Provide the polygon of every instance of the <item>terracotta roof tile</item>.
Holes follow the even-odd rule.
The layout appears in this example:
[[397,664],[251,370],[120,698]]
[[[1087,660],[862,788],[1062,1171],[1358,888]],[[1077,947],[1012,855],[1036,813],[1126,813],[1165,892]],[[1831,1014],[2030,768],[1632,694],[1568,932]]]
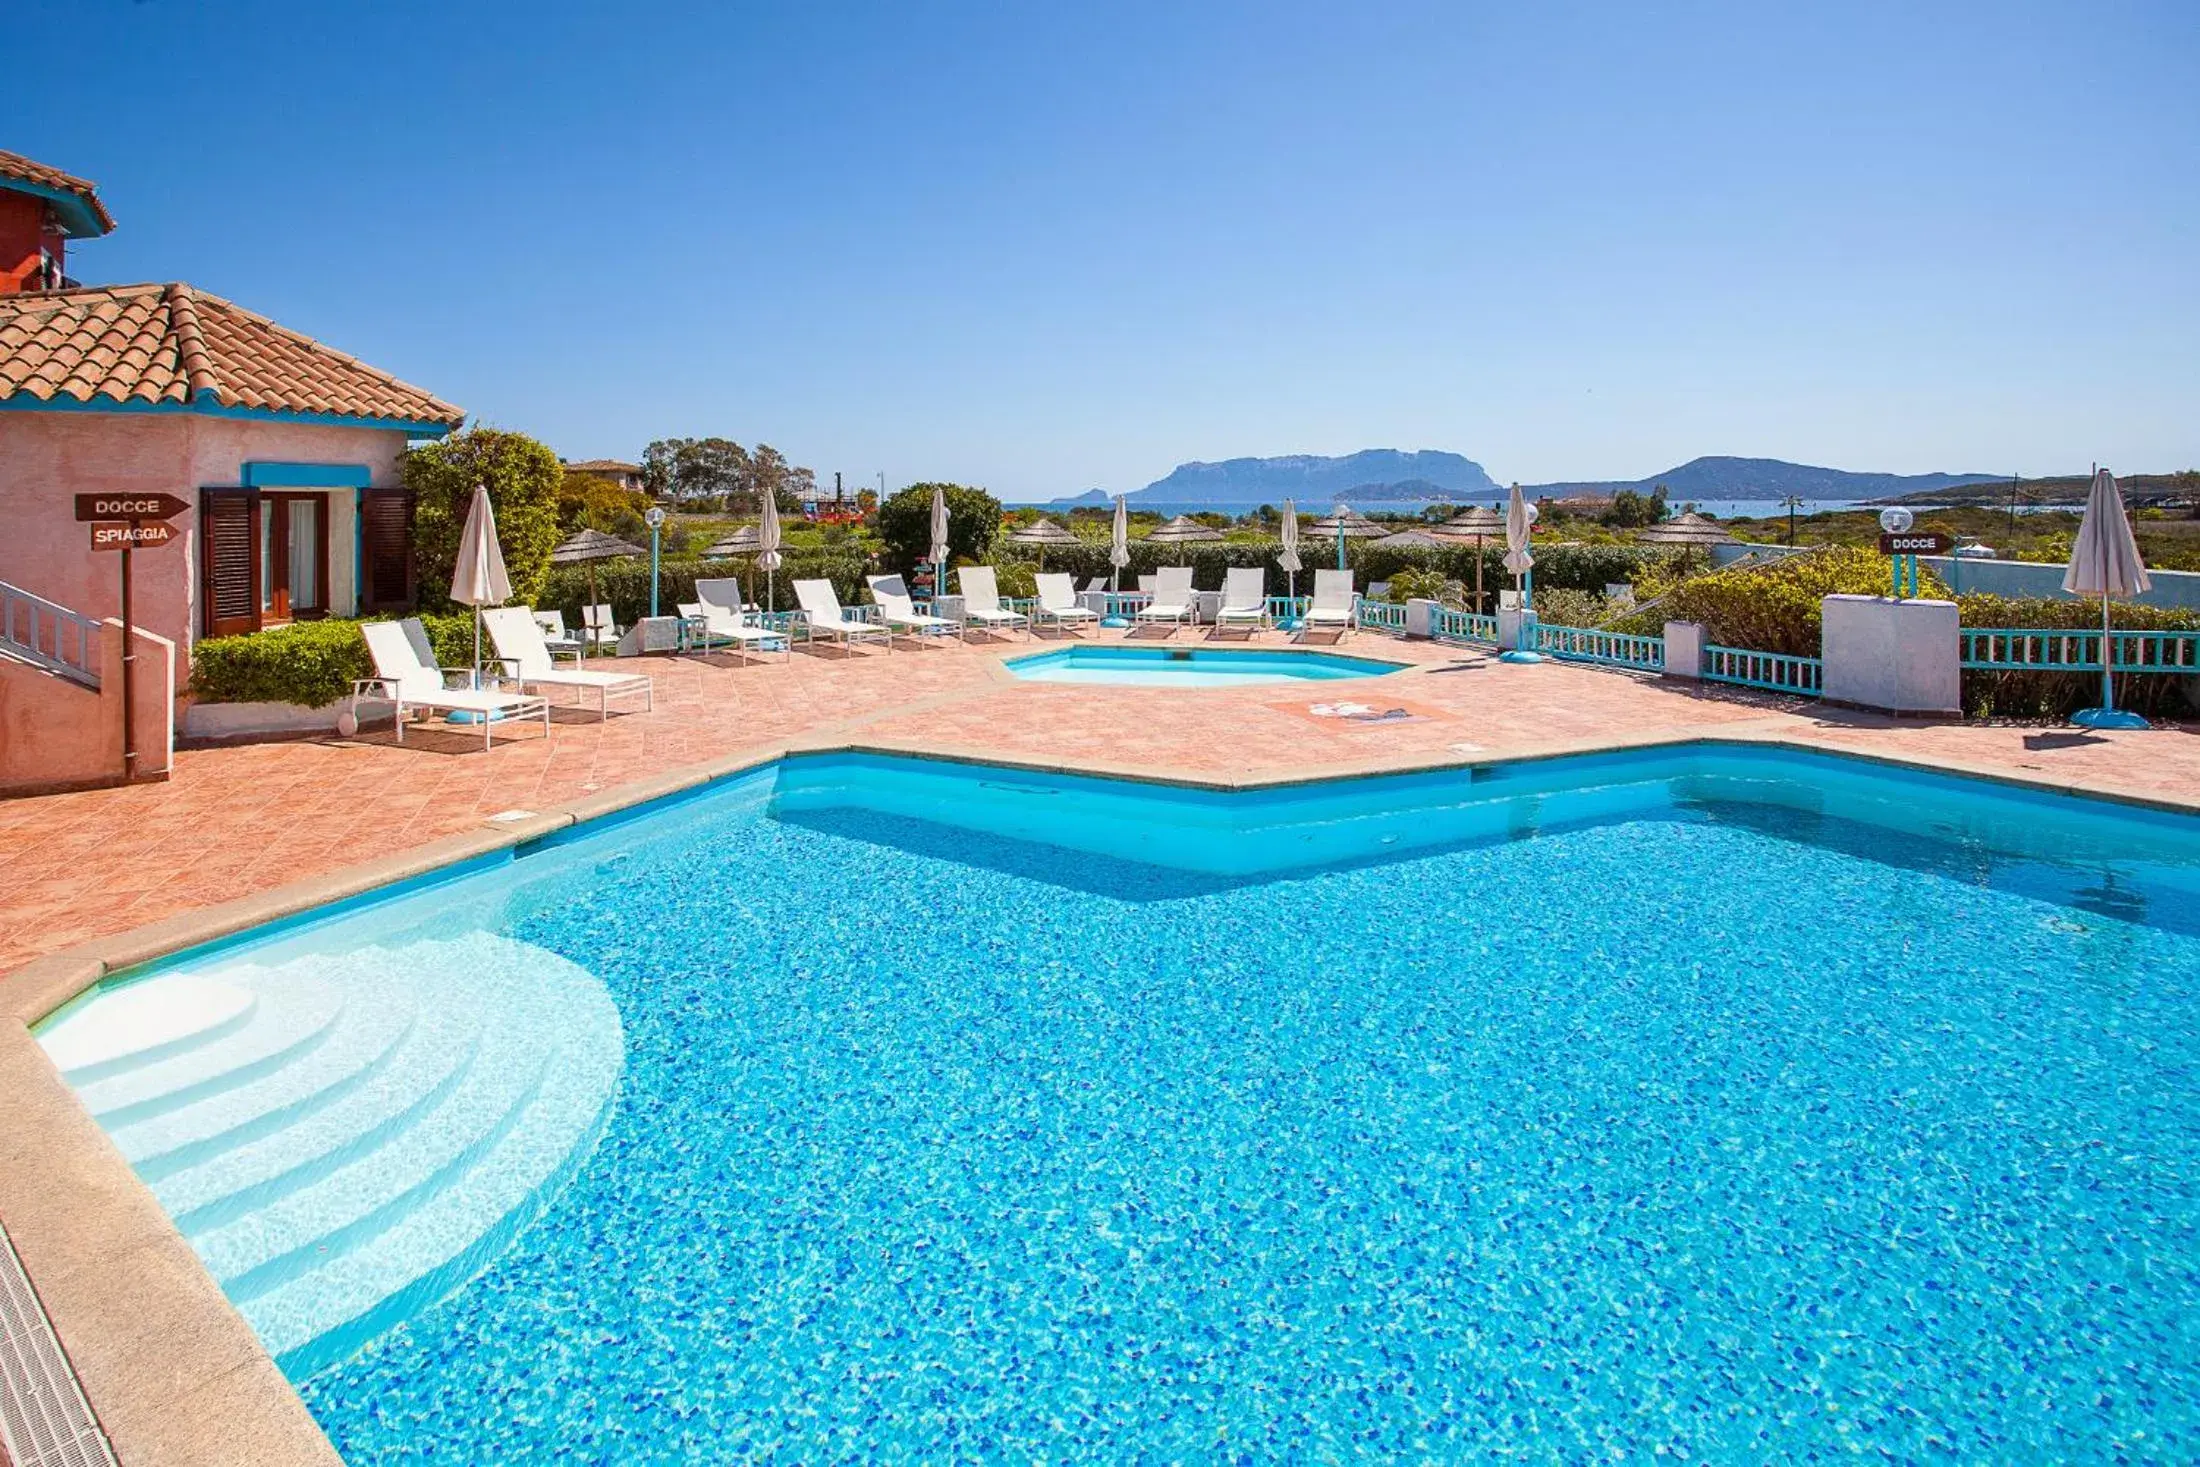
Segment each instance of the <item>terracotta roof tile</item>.
[[215,403],[222,406],[459,426],[464,410],[229,302],[175,283],[75,289],[0,296],[0,399],[155,404]]
[[617,460],[600,459],[594,460],[566,462],[563,466],[569,470],[582,473],[617,473],[638,474],[643,470],[641,465]]
[[79,199],[96,221],[102,234],[113,230],[115,223],[96,194],[96,185],[16,153],[0,150],[0,187],[8,180],[67,193]]

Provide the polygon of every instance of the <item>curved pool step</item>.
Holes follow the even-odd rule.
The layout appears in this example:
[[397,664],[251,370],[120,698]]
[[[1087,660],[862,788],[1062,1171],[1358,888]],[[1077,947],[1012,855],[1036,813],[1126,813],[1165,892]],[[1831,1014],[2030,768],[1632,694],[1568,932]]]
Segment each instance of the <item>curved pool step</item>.
[[[92,1115],[111,1131],[248,1084],[302,1057],[325,1039],[345,1004],[345,990],[327,978],[298,972],[274,971],[224,978],[254,991],[256,1001],[248,1022],[219,1039],[115,1072],[78,1087],[78,1095]],[[102,999],[95,998],[76,1018],[91,1019]]]
[[150,1177],[156,1194],[187,1235],[216,1227],[307,1186],[403,1134],[465,1078],[479,1056],[479,1017],[470,1006],[445,1003],[432,1019],[417,1019],[403,1042],[371,1073],[371,1083],[350,1084],[324,1104],[302,1109],[284,1125],[198,1158],[183,1171]]
[[79,1086],[225,1037],[250,1022],[257,999],[253,990],[194,975],[168,984],[129,985],[102,996],[104,1010],[98,1023],[75,1023],[78,1008],[46,1030],[43,1043],[56,1067],[72,1085]]
[[170,1176],[215,1155],[231,1154],[261,1138],[296,1127],[315,1112],[338,1101],[379,1074],[404,1047],[417,1023],[420,1008],[415,994],[353,995],[327,1036],[311,1052],[243,1086],[163,1110],[112,1130],[117,1147],[148,1181]]
[[548,1205],[600,1136],[623,1064],[623,1035],[615,1004],[594,976],[557,955],[511,939],[476,932],[460,938],[155,977],[84,1003],[40,1040],[77,1065],[83,1095],[282,1366],[296,1378],[335,1361],[465,1283]]

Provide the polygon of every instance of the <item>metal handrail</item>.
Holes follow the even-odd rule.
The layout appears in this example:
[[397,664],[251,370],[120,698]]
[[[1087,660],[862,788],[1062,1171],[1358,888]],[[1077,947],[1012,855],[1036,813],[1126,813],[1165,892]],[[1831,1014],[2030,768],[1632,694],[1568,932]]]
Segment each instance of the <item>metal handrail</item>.
[[[1715,568],[1705,574],[1718,574],[1738,570],[1757,570],[1776,565],[1796,564],[1841,547],[1830,544],[1797,549],[1775,546],[1756,547],[1724,566]],[[1591,630],[1602,631],[1656,607],[1688,585],[1696,577],[1688,577],[1649,601],[1636,604],[1608,617]],[[1761,551],[1780,551],[1786,553],[1772,554],[1763,559],[1755,559]]]
[[95,689],[100,686],[98,659],[100,619],[79,613],[11,584],[0,582],[0,651]]

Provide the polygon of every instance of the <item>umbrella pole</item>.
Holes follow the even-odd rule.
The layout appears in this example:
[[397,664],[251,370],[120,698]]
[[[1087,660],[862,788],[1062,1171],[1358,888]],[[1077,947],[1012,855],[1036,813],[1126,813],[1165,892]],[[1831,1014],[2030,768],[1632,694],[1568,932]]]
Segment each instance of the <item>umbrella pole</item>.
[[1478,534],[1475,538],[1475,611],[1477,615],[1483,614],[1484,606],[1483,571],[1484,539]]
[[589,605],[583,608],[581,619],[582,623],[582,657],[588,656],[593,635],[590,623],[590,616],[596,600],[596,584],[593,570],[594,560],[589,560],[587,573]]
[[481,610],[478,604],[474,608],[474,636],[473,675],[474,686],[478,689],[481,684]]
[[2115,708],[2112,680],[2113,653],[2110,600],[2105,592],[2102,598],[2102,710],[2112,712]]

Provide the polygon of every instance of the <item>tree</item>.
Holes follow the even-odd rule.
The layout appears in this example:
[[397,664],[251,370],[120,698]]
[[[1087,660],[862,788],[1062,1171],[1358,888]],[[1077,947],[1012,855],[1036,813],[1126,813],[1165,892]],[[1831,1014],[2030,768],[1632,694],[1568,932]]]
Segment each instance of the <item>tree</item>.
[[690,438],[669,438],[652,441],[644,450],[641,462],[644,491],[654,499],[666,500],[677,499],[677,466],[680,453],[697,441]]
[[414,551],[419,599],[430,610],[447,606],[462,531],[476,484],[486,486],[496,519],[499,543],[516,603],[534,601],[548,572],[550,552],[559,539],[559,491],[566,473],[556,454],[547,446],[523,434],[479,426],[406,452],[400,473],[413,498]]
[[1663,522],[1668,513],[1663,486],[1659,486],[1648,496],[1632,489],[1619,489],[1608,509],[1599,518],[1600,522],[1610,527],[1626,529],[1642,528]]
[[935,489],[944,489],[949,512],[949,552],[957,561],[980,561],[988,554],[1003,518],[1001,502],[983,490],[959,485],[926,483],[911,485],[887,498],[878,509],[878,533],[886,548],[886,560],[896,571],[909,572],[929,556],[931,505]]
[[624,489],[612,481],[594,475],[566,472],[558,490],[558,524],[561,538],[584,528],[598,529],[639,544],[648,533],[644,516],[651,504],[647,494]]

